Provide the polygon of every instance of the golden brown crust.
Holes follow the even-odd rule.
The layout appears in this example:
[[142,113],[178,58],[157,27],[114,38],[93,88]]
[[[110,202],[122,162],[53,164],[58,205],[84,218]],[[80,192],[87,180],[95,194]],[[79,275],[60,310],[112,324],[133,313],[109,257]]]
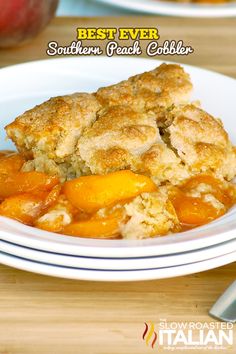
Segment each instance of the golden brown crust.
[[97,120],[92,127],[87,129],[79,140],[78,145],[78,153],[93,173],[104,173],[130,166],[135,168],[135,164],[140,155],[151,147],[155,143],[160,139],[159,132],[155,122],[155,118],[152,114],[144,113],[140,113],[127,106],[113,106],[104,110],[99,116]]
[[152,71],[135,76],[118,84],[99,89],[96,94],[75,94],[70,96],[56,97],[40,105],[18,117],[15,121],[6,127],[8,136],[14,141],[18,149],[28,158],[32,159],[25,164],[24,170],[34,169],[60,175],[62,179],[71,178],[85,174],[102,174],[122,169],[128,169],[151,176],[158,184],[169,181],[173,184],[177,184],[194,174],[205,172],[212,172],[220,178],[232,179],[236,174],[236,153],[221,122],[208,114],[193,104],[184,104],[188,101],[192,87],[189,77],[180,66],[164,64]]
[[86,93],[76,93],[71,95],[52,98],[19,116],[15,121],[6,127],[7,134],[15,143],[19,151],[26,154],[29,153],[34,156],[34,149],[47,152],[50,158],[63,158],[74,152],[75,145],[84,128],[92,124],[96,119],[96,114],[100,106],[98,102],[94,96]]
[[[174,113],[174,118],[172,124],[167,129],[169,136],[169,141],[172,148],[177,151],[178,155],[186,166],[194,173],[209,172],[213,171],[221,177],[231,176],[233,178],[236,172],[236,157],[234,148],[231,143],[227,134],[223,127],[221,121],[216,119],[201,109],[193,105],[185,105],[187,106],[177,108]],[[228,162],[228,169],[227,174],[223,173],[226,159]]]
[[128,105],[136,110],[150,109],[157,106],[167,107],[172,104],[188,102],[192,88],[189,76],[179,65],[171,65],[163,64],[152,71],[137,75],[130,78],[126,81],[124,81],[119,84],[99,89],[96,94],[97,98],[102,105],[107,105],[111,106],[123,104]]
[[183,164],[181,159],[177,156],[175,152],[164,143],[160,143],[152,146],[147,152],[142,155],[140,165],[140,172],[153,176],[154,181],[158,184],[168,181],[174,184],[177,184],[189,177],[191,174],[188,168]]

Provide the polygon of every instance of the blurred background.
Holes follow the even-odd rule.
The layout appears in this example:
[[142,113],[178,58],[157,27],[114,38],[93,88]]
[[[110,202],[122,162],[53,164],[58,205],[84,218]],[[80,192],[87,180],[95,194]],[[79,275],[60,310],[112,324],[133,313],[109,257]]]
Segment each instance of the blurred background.
[[[161,15],[161,18],[165,18],[168,23],[170,18],[193,18],[198,19],[206,18],[214,20],[217,18],[236,17],[236,0],[135,0],[6,0],[0,0],[0,48],[8,48],[28,43],[46,28],[54,16],[60,21],[66,18],[70,21],[74,18],[80,18],[80,21],[88,20],[99,21],[103,17],[103,26],[111,22],[112,27],[115,18],[123,18],[129,27],[135,18],[141,20],[142,15],[150,15],[145,17],[146,21],[151,18],[151,15]],[[181,23],[180,30],[183,23],[181,19]],[[181,31],[181,36],[183,35],[183,31]]]

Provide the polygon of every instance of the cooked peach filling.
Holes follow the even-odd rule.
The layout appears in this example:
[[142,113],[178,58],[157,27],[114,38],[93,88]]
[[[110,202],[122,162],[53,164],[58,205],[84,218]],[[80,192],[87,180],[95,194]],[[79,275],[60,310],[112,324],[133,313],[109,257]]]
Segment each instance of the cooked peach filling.
[[[122,237],[122,227],[132,219],[127,211],[131,202],[144,195],[146,201],[148,193],[158,199],[158,193],[164,187],[158,187],[149,177],[134,173],[129,170],[125,170],[103,175],[84,176],[61,184],[56,176],[50,176],[40,172],[20,172],[24,159],[18,154],[7,151],[0,153],[0,215],[15,219],[25,224],[33,226],[49,231],[74,236],[90,238],[113,238]],[[203,225],[223,215],[235,202],[235,190],[234,185],[216,178],[210,175],[199,175],[191,178],[179,186],[166,186],[168,206],[165,211],[167,216],[172,213],[173,220],[180,225],[174,225],[169,232]],[[155,217],[155,210],[146,203],[145,207],[150,208],[147,220],[139,221],[150,226],[151,218]],[[144,208],[144,202],[139,198],[139,209]]]
[[134,197],[146,192],[153,192],[157,190],[157,187],[150,178],[142,175],[135,174],[128,170],[118,171],[107,175],[97,176],[99,175],[84,176],[65,183],[63,187],[63,191],[65,195],[72,204],[79,209],[88,213],[92,213],[102,208],[115,205],[120,202]]
[[120,209],[105,217],[100,217],[96,214],[92,216],[87,220],[77,221],[71,223],[64,228],[64,233],[69,235],[76,236],[91,238],[97,238],[95,237],[104,238],[118,237],[120,234],[120,224],[124,218],[124,210]]
[[196,226],[203,225],[213,220],[226,213],[229,208],[232,207],[235,202],[235,193],[233,187],[223,187],[223,183],[212,176],[206,175],[200,175],[192,178],[187,181],[174,192],[170,198],[178,216],[180,223],[187,225],[194,225]]

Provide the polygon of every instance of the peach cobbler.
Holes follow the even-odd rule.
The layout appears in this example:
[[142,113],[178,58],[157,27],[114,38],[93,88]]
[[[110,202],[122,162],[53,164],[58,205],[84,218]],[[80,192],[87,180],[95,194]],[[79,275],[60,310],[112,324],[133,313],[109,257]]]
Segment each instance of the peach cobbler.
[[49,231],[74,236],[93,238],[115,238],[138,239],[160,236],[175,232],[184,231],[207,223],[223,215],[236,203],[236,189],[232,181],[236,174],[236,150],[230,141],[221,121],[201,109],[199,103],[190,103],[192,86],[189,76],[180,66],[163,64],[155,70],[134,76],[118,84],[100,89],[95,93],[78,93],[54,98],[24,113],[6,127],[7,134],[17,147],[18,153],[3,151],[0,155],[0,215],[15,219],[25,224]]

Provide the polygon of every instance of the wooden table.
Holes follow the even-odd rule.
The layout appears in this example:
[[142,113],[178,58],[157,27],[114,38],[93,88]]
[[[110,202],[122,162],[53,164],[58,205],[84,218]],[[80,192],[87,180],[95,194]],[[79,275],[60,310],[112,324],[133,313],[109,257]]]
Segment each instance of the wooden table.
[[[178,278],[145,282],[123,283],[104,283],[66,280],[53,278],[29,273],[0,265],[0,354],[57,354],[61,353],[70,354],[114,354],[129,353],[142,354],[152,352],[151,348],[146,346],[141,338],[145,322],[150,321],[157,322],[164,317],[169,321],[211,321],[207,311],[222,292],[236,278],[236,263],[210,271]],[[61,44],[70,43],[74,38],[76,26],[140,26],[158,26],[163,39],[181,39],[194,47],[195,53],[189,57],[174,58],[174,60],[211,69],[236,77],[236,48],[232,41],[236,39],[236,24],[234,19],[216,20],[204,20],[144,17],[135,17],[131,18],[59,18],[54,20],[44,32],[28,45],[18,48],[0,51],[0,66],[4,66],[47,57],[45,51],[49,40],[56,40]],[[220,353],[235,353],[236,345],[236,336],[233,348],[220,351]],[[194,353],[206,353],[199,350]]]

